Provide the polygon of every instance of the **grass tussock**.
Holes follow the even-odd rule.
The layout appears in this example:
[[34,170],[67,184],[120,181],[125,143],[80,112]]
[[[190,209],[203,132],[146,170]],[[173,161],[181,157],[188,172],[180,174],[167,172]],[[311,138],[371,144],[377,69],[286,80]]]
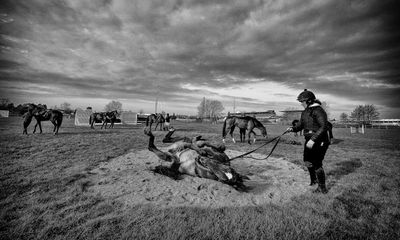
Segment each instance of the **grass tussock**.
[[[295,197],[289,202],[282,205],[267,205],[232,208],[225,207],[213,209],[194,207],[180,207],[170,208],[151,205],[138,205],[130,207],[112,197],[107,198],[92,194],[89,190],[92,185],[89,172],[101,164],[130,151],[147,149],[147,139],[144,135],[141,127],[128,127],[118,126],[114,129],[104,130],[73,126],[73,119],[65,119],[57,137],[51,134],[52,126],[47,123],[43,124],[43,134],[23,136],[21,118],[0,119],[3,126],[0,135],[1,162],[2,173],[0,177],[0,239],[400,239],[400,175],[400,152],[398,148],[400,141],[400,129],[367,129],[366,135],[351,135],[349,129],[334,129],[334,134],[337,140],[328,150],[324,163],[329,191],[327,195],[308,193]],[[284,136],[273,155],[300,165],[302,164],[303,139],[289,134]],[[184,123],[174,122],[174,127],[178,129],[177,134],[190,136],[201,135],[207,139],[220,143],[221,125],[211,125],[200,123]],[[227,141],[226,148],[246,152],[263,143],[247,144],[237,144]],[[281,134],[287,126],[267,125],[268,137],[272,138]],[[257,153],[268,154],[272,146],[268,145]],[[156,132],[160,137],[164,133]]]

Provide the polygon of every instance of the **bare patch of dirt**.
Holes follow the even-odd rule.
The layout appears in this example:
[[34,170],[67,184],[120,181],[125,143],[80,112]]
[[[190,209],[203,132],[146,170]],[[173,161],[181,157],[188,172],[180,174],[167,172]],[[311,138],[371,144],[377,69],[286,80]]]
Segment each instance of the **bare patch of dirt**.
[[[249,190],[245,192],[241,192],[228,185],[212,180],[184,175],[182,179],[175,180],[150,170],[161,164],[168,166],[168,163],[161,163],[154,154],[146,150],[131,152],[102,163],[98,168],[91,170],[89,179],[91,183],[86,186],[85,190],[89,193],[119,200],[130,206],[135,205],[152,204],[160,207],[179,206],[213,207],[234,206],[251,206],[269,203],[279,204],[287,202],[294,196],[300,195],[310,190],[308,175],[302,168],[281,158],[270,158],[266,160],[256,160],[251,158],[237,159],[232,162],[232,166],[240,173],[246,175],[251,179],[244,182]],[[243,153],[238,151],[227,150],[228,157],[233,157]],[[263,158],[265,155],[251,154],[255,158]]]

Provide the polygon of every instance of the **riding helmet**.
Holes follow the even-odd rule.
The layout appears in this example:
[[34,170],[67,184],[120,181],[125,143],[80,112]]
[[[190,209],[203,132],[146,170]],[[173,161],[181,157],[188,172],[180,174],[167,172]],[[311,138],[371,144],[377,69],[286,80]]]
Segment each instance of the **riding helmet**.
[[297,98],[298,101],[300,102],[304,101],[315,100],[316,98],[313,92],[306,90],[308,89],[303,89],[305,90],[299,94]]

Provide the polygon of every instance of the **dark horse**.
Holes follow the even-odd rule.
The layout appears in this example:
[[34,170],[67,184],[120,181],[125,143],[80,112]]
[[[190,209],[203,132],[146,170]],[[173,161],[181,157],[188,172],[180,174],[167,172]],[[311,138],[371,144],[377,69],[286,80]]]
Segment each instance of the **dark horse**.
[[255,118],[248,116],[240,117],[232,116],[228,116],[224,121],[222,134],[223,140],[223,142],[225,142],[225,138],[227,134],[227,130],[230,129],[229,133],[230,133],[233,142],[236,142],[233,136],[233,132],[236,126],[240,129],[240,134],[241,142],[245,141],[245,137],[246,131],[247,129],[248,141],[249,145],[250,143],[250,136],[252,132],[254,136],[254,143],[256,139],[255,136],[254,128],[258,128],[261,132],[261,134],[265,137],[267,136],[267,132],[265,127],[264,127],[262,123]]
[[33,114],[31,110],[30,110],[24,114],[23,117],[24,121],[23,122],[23,134],[28,134],[27,129],[27,128],[30,124],[34,115]]
[[94,129],[94,124],[99,121],[103,122],[102,123],[102,125],[101,129],[103,128],[105,120],[105,112],[94,112],[96,113],[92,113],[89,118],[89,123],[92,129]]
[[106,112],[104,116],[105,116],[104,123],[103,121],[103,125],[102,128],[104,125],[105,130],[107,127],[107,122],[110,121],[110,127],[108,128],[112,128],[114,127],[114,123],[116,122],[118,114],[117,110],[112,110],[114,111]]
[[156,123],[156,125],[154,129],[155,131],[157,128],[157,126],[160,126],[160,130],[164,130],[164,126],[165,120],[164,116],[160,113],[155,113],[157,114],[150,114],[146,119],[146,126],[149,126],[151,131],[151,127],[153,123]]
[[62,112],[58,111],[59,110],[48,109],[38,106],[34,104],[30,104],[28,108],[28,112],[24,114],[24,124],[23,122],[24,129],[23,133],[27,135],[27,128],[29,125],[32,119],[34,116],[37,122],[34,128],[33,134],[34,132],[35,134],[37,126],[39,126],[40,132],[41,133],[42,133],[42,129],[41,124],[42,121],[51,121],[54,126],[53,130],[54,134],[57,134],[62,123],[63,117],[63,116]]

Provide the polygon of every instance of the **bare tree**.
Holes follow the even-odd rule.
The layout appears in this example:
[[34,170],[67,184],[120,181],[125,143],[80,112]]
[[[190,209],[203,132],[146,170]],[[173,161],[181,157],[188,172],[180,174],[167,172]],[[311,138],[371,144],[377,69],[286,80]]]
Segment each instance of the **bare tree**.
[[203,119],[204,118],[208,118],[213,119],[218,117],[224,109],[224,108],[221,102],[217,100],[210,100],[203,98],[203,99],[199,106],[198,107],[198,117]]
[[365,105],[364,106],[360,105],[355,108],[351,114],[351,118],[355,119],[355,120],[363,122],[363,123],[368,122],[379,117],[379,113],[374,105],[367,105],[369,104]]
[[60,105],[60,109],[62,110],[67,114],[69,114],[73,112],[73,110],[71,108],[71,104],[66,102],[65,102]]
[[321,106],[325,111],[329,119],[330,113],[329,108],[330,108],[328,104],[326,103],[328,102],[323,101],[325,102],[322,102]]
[[114,101],[109,102],[105,107],[104,110],[106,111],[110,111],[117,110],[119,112],[123,111],[122,110],[122,103],[112,100]]
[[204,96],[199,106],[197,107],[198,111],[198,117],[202,119],[205,117],[206,113],[206,100]]
[[341,113],[340,116],[340,120],[344,122],[348,121],[348,114],[344,113]]
[[211,100],[209,103],[209,113],[210,118],[217,118],[224,109],[224,108],[221,102],[217,100]]

